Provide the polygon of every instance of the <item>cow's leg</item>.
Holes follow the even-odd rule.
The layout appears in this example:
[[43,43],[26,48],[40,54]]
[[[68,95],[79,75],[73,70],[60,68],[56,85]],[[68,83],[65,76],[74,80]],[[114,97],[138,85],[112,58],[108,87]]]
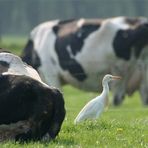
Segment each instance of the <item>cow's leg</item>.
[[134,73],[135,68],[137,64],[135,61],[135,59],[133,56],[130,61],[126,62],[125,61],[121,61],[117,63],[116,64],[114,68],[113,66],[112,72],[116,74],[117,74],[122,77],[122,80],[117,83],[116,84],[114,89],[113,98],[113,104],[116,105],[120,105],[124,99],[125,98],[125,94],[129,93],[127,91],[128,83]]
[[125,97],[126,91],[125,83],[123,81],[125,80],[121,80],[121,82],[118,82],[114,88],[113,93],[113,104],[116,105],[120,105],[123,101]]
[[[141,68],[139,67],[137,67],[133,72],[130,78],[124,78],[124,80],[116,86],[115,90],[114,103],[115,105],[119,105],[123,100],[126,93],[127,94],[130,96],[137,90],[138,90],[140,84],[141,84],[142,77],[141,73],[142,75]],[[146,81],[145,82],[146,84]]]
[[143,71],[142,72],[142,81],[140,85],[139,92],[141,96],[142,103],[145,105],[148,105],[148,68],[145,64]]
[[[142,103],[145,105],[148,105],[148,86],[145,86],[148,84],[141,84],[139,91],[139,92],[141,96]],[[145,83],[145,82],[144,81],[144,83]]]
[[117,75],[122,77],[122,79],[118,81],[114,82],[111,83],[111,87],[113,94],[113,104],[115,105],[119,105],[123,102],[126,92],[126,87],[127,77],[125,77],[125,74],[127,67],[125,63],[121,61],[120,61],[114,65],[111,70],[111,72],[113,75]]

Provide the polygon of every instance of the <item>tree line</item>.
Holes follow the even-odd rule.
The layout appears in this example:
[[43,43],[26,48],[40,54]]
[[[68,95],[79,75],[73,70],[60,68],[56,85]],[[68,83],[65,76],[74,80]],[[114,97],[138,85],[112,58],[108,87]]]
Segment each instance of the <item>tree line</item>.
[[148,7],[148,0],[0,0],[0,34],[18,34],[27,35],[33,27],[42,22],[55,19],[67,19],[84,17],[85,18],[104,18],[124,15],[127,16],[147,16],[148,12],[147,5]]

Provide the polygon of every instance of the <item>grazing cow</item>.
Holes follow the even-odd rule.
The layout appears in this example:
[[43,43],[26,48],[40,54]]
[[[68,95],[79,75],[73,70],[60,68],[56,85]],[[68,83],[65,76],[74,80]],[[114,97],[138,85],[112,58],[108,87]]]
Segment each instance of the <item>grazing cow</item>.
[[59,132],[63,121],[65,116],[64,100],[62,95],[60,91],[56,88],[50,87],[46,84],[42,82],[38,74],[34,69],[27,65],[23,63],[19,57],[14,55],[10,53],[6,53],[2,52],[0,55],[0,141],[11,139],[22,141],[35,140],[40,140],[46,135],[48,135],[50,139],[54,139]]
[[[78,88],[91,91],[101,91],[101,85],[102,84],[98,85],[98,76],[100,80],[106,73],[110,73],[122,76],[123,80],[113,87],[114,97],[114,104],[117,105],[121,103],[126,93],[131,94],[136,90],[140,90],[142,98],[144,104],[148,104],[147,84],[146,83],[145,78],[143,78],[144,73],[146,73],[143,67],[144,60],[143,59],[143,54],[146,50],[146,47],[148,43],[148,19],[140,17],[139,18],[117,17],[114,18],[104,19],[84,19],[74,20],[60,21],[56,20],[43,23],[33,29],[30,35],[29,41],[23,51],[22,56],[22,60],[33,66],[37,70],[44,81],[55,86],[60,88],[63,84],[67,83],[72,85]],[[134,86],[130,82],[136,81]],[[142,87],[143,83],[141,82],[145,82],[144,88]]]

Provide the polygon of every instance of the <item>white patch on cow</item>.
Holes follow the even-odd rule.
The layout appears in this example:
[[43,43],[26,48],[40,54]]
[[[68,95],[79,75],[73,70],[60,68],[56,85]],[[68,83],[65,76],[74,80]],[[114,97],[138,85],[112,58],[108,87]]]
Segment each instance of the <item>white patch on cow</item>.
[[21,59],[17,56],[10,53],[8,53],[2,52],[4,53],[0,53],[0,61],[4,61],[10,64],[8,71],[4,73],[10,73],[19,74],[19,72],[21,72],[25,74],[26,72],[27,74],[27,70],[23,67],[25,67],[24,64]]
[[86,19],[82,18],[77,22],[77,26],[78,28],[83,26],[83,25],[85,21],[85,20]]
[[[95,31],[86,38],[84,42],[85,42],[82,49],[81,50],[76,56],[76,60],[80,62],[88,72],[94,71],[94,67],[90,65],[95,65],[97,72],[97,69],[101,72],[108,67],[108,62],[105,65],[105,61],[109,61],[108,60],[108,57],[114,57],[114,52],[112,46],[113,39],[115,35],[118,30],[114,25],[110,24],[110,22],[105,22],[99,29]],[[99,65],[96,64],[99,63]],[[90,54],[91,52],[91,56]]]
[[42,82],[42,81],[39,75],[36,70],[31,67],[32,66],[26,65],[25,66],[26,71],[27,69],[28,76],[30,76],[39,81]]
[[110,19],[113,24],[117,27],[124,29],[128,29],[129,27],[129,23],[128,25],[125,21],[125,18],[123,17],[117,17]]
[[72,50],[69,44],[67,47],[68,48],[66,48],[70,56],[70,57],[74,59],[74,54],[73,56]]
[[[123,22],[123,18],[117,18],[113,19],[108,19],[102,23],[101,27],[97,30],[95,31],[91,34],[85,39],[85,43],[81,51],[77,54],[76,58],[80,63],[83,62],[83,64],[89,64],[88,62],[95,62],[90,64],[96,64],[99,62],[100,63],[101,61],[104,62],[104,60],[108,59],[108,57],[115,57],[115,56],[112,45],[113,40],[118,30],[122,28],[126,29],[124,28],[130,27],[126,25],[124,26],[122,22]],[[91,66],[89,65],[86,69],[93,66]],[[99,64],[98,67],[99,68],[102,64]],[[114,24],[116,23],[117,25]],[[91,52],[91,57],[90,55]]]
[[21,58],[13,54],[9,53],[2,52],[1,54],[0,52],[0,61],[3,61],[9,63],[9,67],[7,72],[3,72],[2,75],[25,75],[30,77],[36,80],[37,80],[43,84],[43,85],[48,86],[48,85],[43,82],[42,81],[39,75],[35,69],[33,69],[33,68],[22,61]]
[[46,35],[47,30],[51,29],[49,30],[52,31],[51,28],[56,25],[58,24],[59,20],[54,20],[56,21],[51,21],[43,23],[39,25],[33,29],[30,35],[30,38],[34,40],[34,48],[39,50],[40,49],[40,45],[41,47],[43,43],[44,45],[44,39],[45,41],[44,36],[44,32]]

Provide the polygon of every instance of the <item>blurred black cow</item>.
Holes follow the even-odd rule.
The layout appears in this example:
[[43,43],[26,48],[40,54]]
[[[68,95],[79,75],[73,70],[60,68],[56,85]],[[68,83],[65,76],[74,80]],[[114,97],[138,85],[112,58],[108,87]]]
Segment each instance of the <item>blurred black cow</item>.
[[[105,74],[110,73],[119,75],[123,77],[123,80],[113,87],[114,97],[114,104],[117,105],[121,103],[126,93],[131,96],[135,90],[139,90],[144,104],[148,104],[148,98],[147,89],[148,91],[147,81],[145,76],[146,74],[144,56],[145,58],[146,47],[148,44],[148,22],[147,18],[140,17],[136,18],[120,17],[114,17],[116,18],[102,19],[88,19],[68,20],[62,21],[58,20],[46,22],[41,24],[33,29],[30,35],[29,41],[23,51],[22,58],[23,60],[37,69],[40,75],[45,82],[52,85],[60,88],[63,84],[67,83],[72,85],[78,88],[91,91],[101,91],[101,84],[98,84],[98,78],[101,79]],[[132,85],[131,82],[135,82]]]

